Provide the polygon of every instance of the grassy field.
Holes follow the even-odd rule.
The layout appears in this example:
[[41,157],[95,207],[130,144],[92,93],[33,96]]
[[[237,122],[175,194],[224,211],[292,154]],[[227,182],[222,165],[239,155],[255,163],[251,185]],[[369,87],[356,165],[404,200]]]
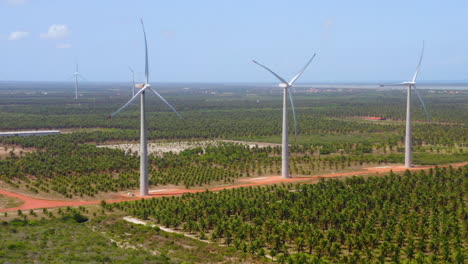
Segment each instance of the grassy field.
[[439,165],[448,163],[465,162],[468,160],[468,153],[459,153],[443,155],[440,155],[432,153],[415,153],[414,156],[414,160],[415,164],[428,165]]
[[177,263],[251,263],[264,263],[263,258],[259,258],[239,251],[232,247],[221,246],[217,243],[207,243],[183,236],[184,235],[173,233],[169,233],[159,230],[159,228],[133,224],[121,219],[121,215],[118,213],[111,216],[94,219],[90,224],[116,241],[133,245],[138,245],[139,248],[143,248],[151,252],[156,252],[168,257],[173,261]]
[[[191,239],[178,234],[167,233],[156,228],[132,224],[121,219],[123,215],[115,213],[111,216],[98,216],[89,221],[83,218],[67,215],[58,218],[35,220],[16,219],[0,222],[0,263],[169,263],[264,263],[259,260],[238,251],[231,247],[222,247],[215,244],[210,244]],[[29,219],[38,217],[27,216]]]
[[[296,139],[294,136],[290,136],[289,141],[290,144],[319,144],[342,143],[354,143],[387,141],[387,139],[398,137],[399,136],[394,134],[388,133],[360,133],[338,134],[329,134],[321,133],[323,134],[318,134],[298,135]],[[273,135],[271,136],[242,137],[236,137],[232,140],[249,141],[271,143],[281,144],[282,140],[281,135]]]
[[0,262],[5,263],[175,263],[167,257],[163,255],[153,255],[143,250],[129,248],[121,248],[102,233],[98,231],[93,231],[91,226],[71,220],[57,220],[16,220],[1,223],[0,242]]

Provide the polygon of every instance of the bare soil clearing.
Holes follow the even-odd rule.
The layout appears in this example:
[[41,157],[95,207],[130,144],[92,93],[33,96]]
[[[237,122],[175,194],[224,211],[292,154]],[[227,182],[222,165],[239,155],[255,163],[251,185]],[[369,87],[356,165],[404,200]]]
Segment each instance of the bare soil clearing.
[[[0,209],[0,212],[4,212],[22,210],[26,210],[44,208],[62,207],[71,206],[78,206],[85,205],[98,204],[102,201],[73,201],[51,200],[39,199],[8,191],[0,190],[0,194],[9,197],[18,199],[23,201],[23,204],[19,206],[10,208],[4,208]],[[131,198],[122,197],[122,198],[113,200],[109,200],[106,202],[118,202],[137,199],[135,198]]]
[[8,196],[2,195],[0,193],[0,209],[4,209],[13,208],[20,206],[22,203],[23,205],[23,200],[16,198]]

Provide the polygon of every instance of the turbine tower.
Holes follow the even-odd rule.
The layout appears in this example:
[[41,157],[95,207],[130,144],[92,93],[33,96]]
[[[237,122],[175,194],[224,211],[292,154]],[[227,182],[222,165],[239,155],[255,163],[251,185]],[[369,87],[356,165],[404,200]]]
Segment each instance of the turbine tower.
[[424,42],[423,40],[422,48],[419,61],[415,72],[411,81],[404,82],[395,84],[385,85],[388,86],[406,86],[407,88],[406,116],[406,120],[405,143],[405,168],[411,168],[413,159],[412,150],[412,135],[411,112],[411,92],[413,88],[422,105],[427,118],[428,119],[430,118],[425,104],[416,87],[416,82],[420,69],[424,53]]
[[145,111],[145,91],[151,91],[157,96],[165,103],[180,117],[181,117],[172,105],[162,97],[159,93],[152,89],[149,83],[149,74],[148,53],[148,49],[146,35],[143,20],[141,20],[145,45],[145,82],[142,84],[138,84],[134,86],[140,89],[128,102],[108,117],[111,118],[127,107],[130,104],[138,98],[136,97],[140,97],[140,116],[141,114],[140,123],[140,196],[147,196],[149,193],[148,162],[147,137],[147,133]]
[[80,78],[84,80],[86,79],[81,75],[79,74],[78,65],[77,63],[76,65],[76,70],[72,77],[73,78],[75,79],[75,100],[79,99],[78,98],[78,79]]
[[129,66],[129,69],[132,75],[132,89],[131,87],[132,94],[132,98],[135,94],[135,73],[133,69]]
[[254,60],[253,62],[265,69],[275,76],[281,82],[279,85],[283,90],[283,112],[282,135],[282,174],[281,174],[283,178],[290,178],[291,176],[289,173],[289,155],[288,132],[288,121],[287,106],[287,102],[288,94],[290,100],[293,116],[294,121],[294,125],[295,137],[297,137],[297,123],[295,111],[294,103],[290,89],[296,80],[299,78],[309,65],[316,55],[315,53],[304,67],[288,82],[270,69]]

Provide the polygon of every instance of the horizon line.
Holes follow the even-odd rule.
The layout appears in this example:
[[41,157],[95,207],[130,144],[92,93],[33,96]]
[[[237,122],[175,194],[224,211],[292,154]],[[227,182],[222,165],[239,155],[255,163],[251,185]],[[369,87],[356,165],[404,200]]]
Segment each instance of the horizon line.
[[[295,86],[306,85],[329,84],[359,84],[376,85],[401,82],[401,80],[384,80],[382,81],[324,81],[302,82],[298,82]],[[245,82],[225,81],[227,82],[219,81],[160,81],[155,83],[168,84],[191,84],[189,83],[198,84],[221,84],[225,85],[234,84],[244,84],[277,85],[277,82],[251,82],[243,81]],[[14,82],[19,83],[69,83],[70,81],[63,80],[59,81],[49,80],[0,80],[0,83],[10,83]],[[468,84],[468,80],[426,80],[424,81],[418,81],[418,84]],[[99,80],[87,80],[80,83],[128,83],[132,81],[121,81]]]

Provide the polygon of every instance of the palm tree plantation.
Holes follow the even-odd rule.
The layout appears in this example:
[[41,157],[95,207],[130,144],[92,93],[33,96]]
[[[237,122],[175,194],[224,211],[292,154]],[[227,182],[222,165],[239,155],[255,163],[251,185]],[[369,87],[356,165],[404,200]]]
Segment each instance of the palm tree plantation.
[[[399,89],[324,89],[296,88],[294,93],[298,127],[297,138],[291,128],[289,143],[291,180],[278,179],[281,169],[281,99],[276,87],[251,85],[227,86],[212,84],[182,85],[164,84],[160,90],[184,118],[179,120],[171,110],[154,98],[148,98],[147,109],[149,141],[166,150],[149,152],[150,196],[141,198],[135,195],[140,185],[139,154],[135,149],[139,141],[139,106],[136,102],[118,117],[106,120],[107,116],[130,97],[124,85],[85,85],[78,101],[61,89],[24,83],[0,83],[0,130],[5,132],[31,130],[61,130],[57,135],[0,137],[0,242],[0,263],[47,263],[466,263],[468,232],[467,192],[468,184],[468,91],[452,89],[421,89],[431,116],[429,120],[415,100],[413,110],[413,146],[415,167],[407,171],[404,167],[405,92]],[[34,201],[61,202],[61,206],[34,207]]]

